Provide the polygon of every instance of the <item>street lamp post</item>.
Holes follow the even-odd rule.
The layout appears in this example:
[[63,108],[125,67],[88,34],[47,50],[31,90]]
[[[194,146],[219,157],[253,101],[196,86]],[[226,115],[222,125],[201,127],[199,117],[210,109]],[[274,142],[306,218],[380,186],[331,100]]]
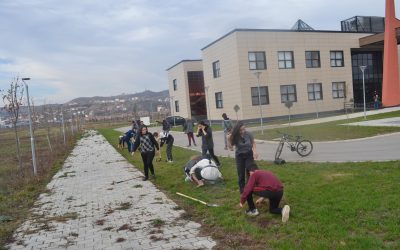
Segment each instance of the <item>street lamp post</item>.
[[30,99],[29,95],[28,86],[25,81],[30,80],[30,78],[22,78],[22,80],[25,86],[27,95],[28,110],[29,118],[30,136],[31,143],[32,159],[33,168],[33,172],[36,177],[37,174],[36,157],[35,150],[35,146],[33,133],[32,120],[30,108]]
[[365,70],[367,66],[359,66],[361,71],[362,71],[363,79],[363,99],[364,115],[364,120],[366,120],[366,106],[365,91]]
[[209,101],[209,96],[208,92],[209,86],[205,86],[207,98],[207,110],[209,125],[212,126],[210,114],[211,112],[210,113],[210,109],[209,106],[210,108]]
[[66,140],[65,129],[64,119],[63,112],[63,110],[61,106],[61,117],[62,127],[63,137],[64,145],[66,144]]
[[261,133],[264,134],[263,123],[263,121],[262,116],[263,118],[262,111],[261,100],[260,87],[260,83],[259,79],[262,72],[258,71],[256,72],[254,72],[254,73],[257,78],[258,94],[259,109],[260,115],[260,119]]
[[172,113],[171,112],[173,119],[173,126],[176,126],[175,119],[174,111],[175,107],[175,104],[173,100],[174,100],[174,96],[170,96],[171,105],[171,109]]

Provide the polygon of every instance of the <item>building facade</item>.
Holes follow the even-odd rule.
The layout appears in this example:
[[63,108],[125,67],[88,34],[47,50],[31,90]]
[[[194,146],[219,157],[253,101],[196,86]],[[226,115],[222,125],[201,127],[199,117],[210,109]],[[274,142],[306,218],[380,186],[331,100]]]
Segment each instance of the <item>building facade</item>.
[[[204,90],[208,120],[221,120],[222,113],[226,113],[231,117],[236,117],[240,120],[246,120],[284,116],[288,114],[288,101],[292,104],[290,110],[291,114],[306,114],[342,110],[347,102],[362,103],[363,94],[362,83],[363,75],[359,66],[366,65],[367,69],[364,76],[367,103],[372,102],[374,93],[381,94],[382,84],[382,67],[383,47],[379,42],[375,44],[367,43],[360,47],[360,39],[375,35],[376,33],[332,31],[295,30],[235,29],[202,49],[202,60],[195,63],[196,71],[203,71],[204,81]],[[183,116],[191,117],[191,107],[189,97],[194,93],[189,93],[187,76],[188,68],[194,65],[191,61],[183,61],[168,69],[168,78],[170,95],[174,97],[174,101],[179,101]],[[183,83],[182,91],[174,89],[174,78]],[[240,108],[235,110],[235,106]]]

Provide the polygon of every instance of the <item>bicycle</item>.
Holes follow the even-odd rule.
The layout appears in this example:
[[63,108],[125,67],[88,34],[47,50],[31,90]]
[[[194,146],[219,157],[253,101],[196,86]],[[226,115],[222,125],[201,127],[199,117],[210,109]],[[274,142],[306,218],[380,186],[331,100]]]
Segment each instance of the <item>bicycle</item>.
[[278,147],[275,154],[275,160],[279,159],[280,155],[281,155],[284,144],[286,142],[288,147],[292,152],[295,151],[302,157],[308,156],[312,152],[313,148],[313,143],[309,140],[304,139],[303,141],[302,136],[293,136],[286,134],[282,134]]

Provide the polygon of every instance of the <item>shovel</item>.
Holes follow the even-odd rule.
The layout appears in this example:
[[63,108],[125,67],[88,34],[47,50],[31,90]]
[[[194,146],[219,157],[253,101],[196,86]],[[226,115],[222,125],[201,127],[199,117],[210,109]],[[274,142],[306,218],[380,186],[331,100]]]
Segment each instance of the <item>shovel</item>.
[[190,199],[195,201],[200,202],[200,203],[210,207],[217,207],[220,205],[209,203],[207,203],[198,199],[194,198],[178,192],[176,192],[177,195]]

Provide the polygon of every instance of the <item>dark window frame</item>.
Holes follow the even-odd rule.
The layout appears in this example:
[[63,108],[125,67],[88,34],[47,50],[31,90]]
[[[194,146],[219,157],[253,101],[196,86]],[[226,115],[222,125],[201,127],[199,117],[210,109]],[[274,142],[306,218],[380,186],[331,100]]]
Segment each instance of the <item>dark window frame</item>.
[[221,76],[220,71],[220,61],[218,61],[220,60],[216,61],[212,63],[213,73],[214,78],[219,78]]
[[223,99],[222,92],[215,92],[215,98],[216,108],[219,109],[223,108]]
[[175,102],[175,112],[179,112],[179,102],[177,99]]
[[[321,62],[320,51],[305,51],[305,58],[306,68],[321,68]],[[313,58],[316,56],[317,56],[317,58]]]
[[[331,51],[330,52],[330,66],[333,67],[344,67],[344,52],[340,50],[333,50]],[[336,55],[341,54],[341,58],[336,57],[338,56]],[[331,56],[334,55],[334,57]],[[341,63],[338,63],[339,62]]]
[[[294,59],[294,52],[292,51],[278,51],[278,68],[281,69],[291,69],[295,68]],[[288,52],[291,55],[291,59],[286,59],[286,56]],[[288,65],[288,61],[289,63],[290,61],[292,66],[290,67],[286,66]],[[280,59],[280,54],[283,53],[283,59]],[[284,67],[281,67],[280,64],[282,61],[284,65]]]
[[[340,81],[342,82],[332,82],[332,98],[335,99],[342,99],[346,98],[346,82],[344,81]],[[343,86],[343,88],[342,89],[338,88],[339,84],[342,84]],[[336,85],[337,86],[335,90],[334,85]]]
[[176,91],[177,89],[177,79],[173,79],[173,90]]
[[[296,84],[288,84],[284,85],[280,85],[281,103],[286,103],[288,101],[297,102],[297,93]],[[289,90],[288,86],[289,87],[293,87],[294,91],[293,93],[288,91],[287,90]],[[289,97],[293,95],[294,96],[294,100],[290,100],[291,98]],[[281,91],[284,89],[282,88],[286,88],[285,92]],[[282,97],[286,96],[286,97],[286,101],[284,100],[285,98]]]
[[[261,105],[268,105],[269,103],[269,95],[268,86],[260,86],[260,97]],[[258,106],[260,105],[259,102],[258,87],[251,87],[251,94],[252,106]],[[264,90],[266,91],[263,91]],[[264,92],[266,93],[263,93]]]
[[[249,69],[252,70],[263,70],[267,69],[267,67],[266,56],[265,51],[249,51],[248,54]],[[250,59],[250,54],[254,54],[255,61]],[[263,63],[262,66],[259,67],[259,63],[260,64]],[[255,68],[251,66],[255,64]]]
[[[308,100],[310,101],[323,100],[323,94],[322,83],[308,83],[307,86]],[[320,89],[318,92],[315,87],[317,85],[319,85]],[[317,99],[316,97],[316,93],[318,93],[319,92],[319,96],[321,97]],[[312,90],[310,92],[310,86],[312,86]],[[310,94],[312,94],[312,98],[310,98]]]

